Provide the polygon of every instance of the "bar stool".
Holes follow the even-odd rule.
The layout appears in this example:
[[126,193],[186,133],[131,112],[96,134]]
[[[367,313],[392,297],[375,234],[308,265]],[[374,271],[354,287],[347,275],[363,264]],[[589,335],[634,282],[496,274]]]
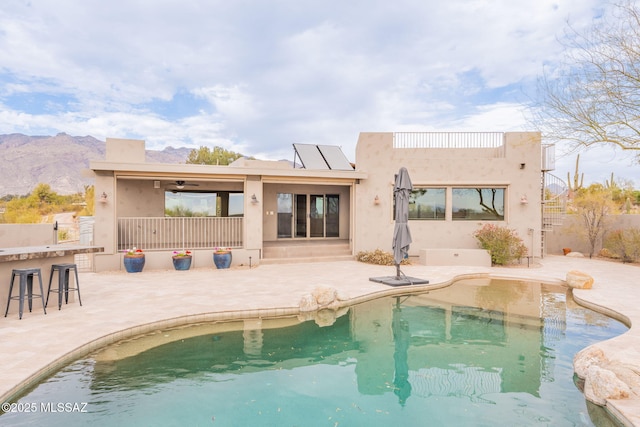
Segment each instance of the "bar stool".
[[[47,296],[45,304],[45,308],[48,305],[49,295],[52,292],[58,293],[58,308],[61,309],[62,301],[62,295],[64,292],[65,298],[65,304],[68,304],[68,293],[71,291],[77,291],[80,306],[82,306],[77,268],[76,264],[70,263],[66,264],[53,264],[51,268],[51,272],[49,280]],[[54,273],[57,269],[58,273],[58,289],[51,289],[51,286]],[[69,287],[69,277],[72,269],[75,273],[75,283],[76,287]]]
[[[24,305],[25,293],[28,295],[28,302],[29,312],[32,312],[32,300],[35,298],[41,298],[42,300],[44,313],[46,316],[46,312],[41,274],[41,270],[38,268],[31,268],[29,269],[13,269],[12,274],[6,311],[5,312],[5,316],[6,318],[9,310],[10,301],[14,299],[19,299],[19,318],[22,319]],[[15,277],[19,275],[19,285],[20,287],[18,296],[11,296]],[[40,290],[40,294],[33,294],[33,280],[36,275],[38,276]]]

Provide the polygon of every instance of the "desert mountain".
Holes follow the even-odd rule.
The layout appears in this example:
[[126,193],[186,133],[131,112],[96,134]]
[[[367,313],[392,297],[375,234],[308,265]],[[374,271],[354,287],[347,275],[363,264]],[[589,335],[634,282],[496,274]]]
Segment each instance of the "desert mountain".
[[[93,184],[93,179],[86,173],[90,160],[103,160],[105,156],[105,141],[101,141],[89,136],[78,137],[61,133],[55,136],[29,136],[21,134],[0,135],[0,197],[10,194],[23,195],[29,194],[38,183],[50,184],[52,190],[60,194],[68,194],[84,191],[84,186]],[[184,163],[191,149],[168,147],[161,151],[147,150],[147,161],[155,163]]]

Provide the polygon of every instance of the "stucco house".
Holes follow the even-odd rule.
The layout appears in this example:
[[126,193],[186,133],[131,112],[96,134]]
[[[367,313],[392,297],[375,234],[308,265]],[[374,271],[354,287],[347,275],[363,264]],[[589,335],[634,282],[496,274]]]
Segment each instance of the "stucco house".
[[90,167],[96,177],[96,202],[94,244],[105,248],[104,253],[94,255],[95,271],[121,269],[123,250],[136,246],[145,250],[148,268],[170,268],[172,250],[187,249],[194,251],[194,267],[211,266],[214,247],[232,247],[234,265],[317,259],[351,258],[359,251],[379,249],[390,251],[393,231],[393,178],[401,166],[407,167],[414,186],[410,207],[410,226],[413,239],[409,255],[418,257],[424,249],[462,250],[478,248],[472,233],[488,222],[515,229],[525,242],[531,255],[539,257],[543,254],[544,219],[543,204],[545,174],[553,168],[552,150],[541,144],[540,133],[491,133],[361,133],[357,144],[355,166],[348,161],[338,147],[294,144],[295,162],[240,159],[227,166],[146,163],[145,142],[139,140],[107,139],[106,160],[91,162]]

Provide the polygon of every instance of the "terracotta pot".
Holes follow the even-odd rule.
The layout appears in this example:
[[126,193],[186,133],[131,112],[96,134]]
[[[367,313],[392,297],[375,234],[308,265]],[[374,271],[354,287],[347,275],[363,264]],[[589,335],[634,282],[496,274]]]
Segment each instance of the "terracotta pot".
[[566,255],[571,252],[572,252],[571,248],[563,248],[563,252],[565,256]]

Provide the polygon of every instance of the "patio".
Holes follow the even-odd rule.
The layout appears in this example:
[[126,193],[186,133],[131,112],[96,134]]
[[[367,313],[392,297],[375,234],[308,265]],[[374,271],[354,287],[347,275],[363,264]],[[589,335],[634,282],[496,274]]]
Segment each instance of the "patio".
[[[22,320],[12,314],[1,320],[0,337],[3,347],[0,359],[3,369],[0,375],[0,394],[3,402],[13,397],[25,383],[36,383],[69,362],[109,343],[156,329],[196,322],[235,318],[298,315],[301,297],[319,286],[329,286],[337,289],[341,299],[356,302],[378,296],[406,293],[406,288],[394,288],[369,281],[369,277],[389,274],[393,267],[376,266],[350,261],[264,265],[255,268],[241,267],[224,270],[204,268],[187,271],[161,270],[146,270],[138,275],[118,271],[80,274],[83,307],[74,302],[64,306],[59,312],[51,303],[45,316],[40,309],[25,313]],[[446,285],[458,277],[485,277],[525,279],[555,283],[563,282],[568,271],[575,269],[589,273],[595,280],[594,289],[575,291],[574,296],[585,304],[610,314],[618,312],[628,325],[640,321],[640,308],[637,303],[640,292],[636,279],[639,267],[597,260],[549,256],[541,260],[542,267],[525,268],[442,267],[415,265],[402,268],[406,274],[429,279],[431,284],[413,287],[426,289]],[[626,365],[636,373],[640,373],[640,331],[636,328],[621,336],[598,345],[610,360]],[[629,425],[640,425],[640,400],[639,379],[631,386],[634,393],[629,399],[608,402],[608,407]]]

